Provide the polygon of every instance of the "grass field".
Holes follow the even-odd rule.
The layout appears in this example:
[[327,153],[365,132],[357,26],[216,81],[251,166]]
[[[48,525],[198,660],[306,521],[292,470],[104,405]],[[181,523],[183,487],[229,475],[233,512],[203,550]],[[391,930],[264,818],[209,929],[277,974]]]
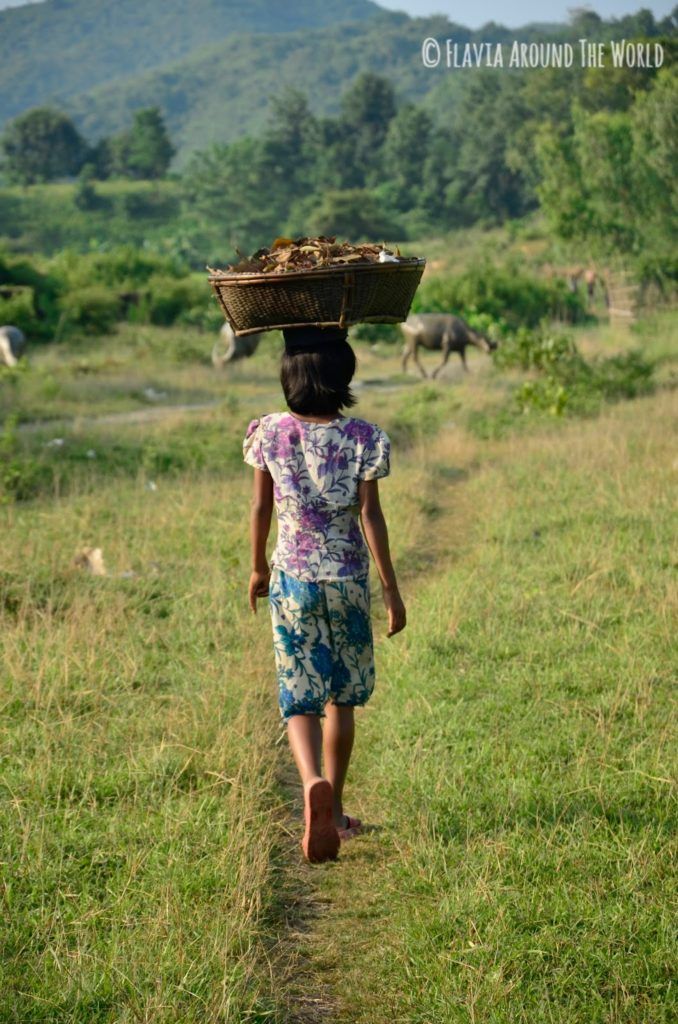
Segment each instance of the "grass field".
[[[131,412],[149,406],[139,395],[148,386],[168,392],[167,402],[220,401],[202,412],[171,411],[144,424],[82,419],[56,429],[6,428],[0,564],[3,890],[0,1020],[3,1024],[166,1024],[170,1022],[407,1024],[666,1024],[675,1019],[675,740],[674,717],[676,578],[675,325],[662,317],[639,332],[659,364],[657,392],[582,419],[524,415],[489,439],[470,429],[468,416],[506,400],[514,381],[473,352],[467,378],[454,362],[435,383],[403,377],[391,349],[359,347],[358,415],[380,422],[393,437],[393,473],[380,487],[409,620],[405,632],[387,641],[376,576],[373,582],[377,681],[372,701],[359,712],[345,809],[366,822],[366,833],[345,845],[338,863],[310,867],[300,859],[300,796],[279,719],[266,605],[255,618],[247,610],[249,469],[240,461],[240,442],[249,417],[280,407],[273,344],[221,377],[200,361],[181,362],[179,334],[132,327],[110,358],[101,348],[36,352],[30,372],[0,383],[5,409],[21,420]],[[590,353],[621,350],[634,339],[588,328],[581,345]],[[94,577],[71,563],[84,546],[101,546],[108,574]],[[45,374],[57,383],[39,398]]]

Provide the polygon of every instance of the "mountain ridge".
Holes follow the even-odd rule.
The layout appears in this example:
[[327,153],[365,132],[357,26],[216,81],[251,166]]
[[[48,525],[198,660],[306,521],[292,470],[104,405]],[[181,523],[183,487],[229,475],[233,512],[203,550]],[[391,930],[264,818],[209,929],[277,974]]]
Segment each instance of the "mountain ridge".
[[0,10],[0,125],[27,108],[85,93],[94,87],[140,74],[181,59],[202,46],[242,34],[283,34],[350,21],[368,20],[384,11],[370,0],[296,0],[292,6],[272,0],[174,0],[117,0],[46,0],[42,3]]

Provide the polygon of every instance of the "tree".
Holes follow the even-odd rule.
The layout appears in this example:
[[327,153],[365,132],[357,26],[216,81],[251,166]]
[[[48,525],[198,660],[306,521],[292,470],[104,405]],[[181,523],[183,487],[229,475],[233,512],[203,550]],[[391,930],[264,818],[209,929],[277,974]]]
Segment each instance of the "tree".
[[305,195],[316,186],[315,168],[320,142],[320,131],[318,123],[311,112],[306,95],[298,90],[288,86],[279,96],[271,96],[271,109],[268,127],[263,139],[263,157],[269,161],[278,178],[282,177],[291,199]]
[[389,80],[373,73],[368,72],[360,74],[342,97],[340,122],[337,141],[344,154],[350,151],[350,163],[354,171],[354,186],[377,184],[382,176],[382,148],[392,119],[396,113],[396,104],[394,90]]
[[222,253],[234,250],[236,246],[246,253],[259,246],[269,245],[287,215],[287,199],[279,179],[273,175],[261,140],[244,137],[229,145],[214,145],[210,149],[194,154],[183,176],[184,194],[190,208],[201,216],[219,236]]
[[336,235],[352,241],[377,238],[386,239],[401,238],[404,232],[401,225],[394,221],[382,207],[377,198],[367,190],[354,189],[327,191],[323,196],[320,204],[311,217],[311,229],[316,235]]
[[73,201],[77,208],[83,210],[91,210],[96,209],[99,203],[99,199],[94,185],[95,173],[95,166],[91,163],[85,163],[81,169],[74,192]]
[[65,114],[51,107],[42,107],[30,110],[11,121],[6,130],[2,140],[6,169],[10,178],[22,184],[32,184],[77,174],[86,156],[87,149],[86,144],[72,122]]
[[537,204],[515,151],[515,142],[531,113],[513,75],[489,70],[470,80],[456,110],[453,127],[454,178],[447,190],[447,199],[452,215],[457,219],[472,223],[480,220],[499,223],[509,218],[521,216]]
[[573,105],[573,133],[559,136],[554,126],[544,125],[539,134],[537,152],[542,179],[538,189],[542,207],[556,234],[563,238],[584,242],[589,250],[604,254],[615,252],[638,254],[653,249],[669,250],[675,237],[678,194],[675,188],[676,132],[678,109],[675,75],[668,70],[657,78],[655,88],[646,93],[639,93],[632,110],[588,113],[576,101]]
[[678,166],[678,73],[673,66],[661,70],[655,81],[654,89],[638,95],[631,112],[631,123],[634,141],[634,149],[639,181],[646,199],[645,217],[650,221],[655,221],[669,246],[673,244],[678,233],[678,180],[675,173]]
[[164,177],[174,154],[174,149],[158,106],[151,106],[135,113],[132,128],[120,134],[100,139],[92,149],[90,159],[96,170],[97,178],[113,177],[146,179]]
[[384,175],[395,184],[395,201],[399,210],[406,211],[418,205],[422,188],[423,169],[428,154],[433,122],[426,111],[411,103],[403,105],[390,123],[384,146]]
[[[133,125],[129,131],[100,142],[102,158],[108,157],[111,174],[136,179],[158,179],[165,175],[175,150],[170,140],[159,108],[153,107],[135,111]],[[107,142],[107,152],[103,145]]]

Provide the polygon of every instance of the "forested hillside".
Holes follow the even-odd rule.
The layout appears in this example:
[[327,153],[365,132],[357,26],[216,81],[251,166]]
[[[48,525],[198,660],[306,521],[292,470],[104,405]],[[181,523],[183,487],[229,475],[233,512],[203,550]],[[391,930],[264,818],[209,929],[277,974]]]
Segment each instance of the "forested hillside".
[[[431,33],[449,31],[449,23],[444,19],[413,20],[404,15],[382,12],[368,23],[339,23],[329,27],[286,34],[249,35],[233,37],[200,49],[182,60],[151,71],[146,74],[103,85],[64,104],[84,134],[91,139],[122,130],[132,109],[156,104],[162,109],[178,153],[176,166],[181,167],[190,153],[214,142],[228,142],[244,135],[257,135],[263,130],[271,109],[271,98],[291,85],[307,94],[314,114],[335,114],[339,111],[341,94],[361,71],[377,70],[391,78],[400,99],[421,97],[446,74],[444,69],[424,69],[418,56],[422,38]],[[469,39],[475,34],[460,29]]]
[[114,0],[49,0],[0,12],[0,124],[26,108],[49,101],[60,103],[99,84],[113,82],[180,59],[197,48],[246,33],[283,33],[373,17],[380,9],[370,0],[297,0],[292,4],[268,0],[162,0]]
[[398,101],[427,99],[427,107],[436,121],[451,115],[460,94],[476,74],[422,66],[421,41],[430,35],[441,40],[496,42],[589,38],[653,37],[668,32],[672,19],[657,23],[648,10],[609,22],[583,10],[568,24],[535,24],[512,30],[492,23],[474,32],[441,16],[421,19],[382,9],[368,0],[329,0],[321,5],[308,0],[286,5],[270,0],[254,0],[246,4],[223,0],[153,0],[143,4],[122,0],[114,6],[100,0],[52,0],[0,13],[0,127],[20,111],[47,103],[65,110],[90,142],[126,129],[135,110],[155,106],[161,110],[176,150],[174,169],[182,169],[191,153],[212,144],[260,134],[270,116],[272,99],[290,86],[308,95],[311,111],[317,116],[338,114],[341,94],[363,71],[377,73],[391,79]]

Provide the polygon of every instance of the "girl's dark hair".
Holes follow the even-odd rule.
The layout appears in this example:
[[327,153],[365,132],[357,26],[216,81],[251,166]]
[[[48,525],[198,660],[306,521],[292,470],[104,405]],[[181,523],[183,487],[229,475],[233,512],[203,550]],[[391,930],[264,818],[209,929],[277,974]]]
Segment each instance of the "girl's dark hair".
[[336,413],[343,408],[355,405],[357,401],[349,386],[356,370],[356,355],[347,340],[337,343],[326,343],[314,351],[300,351],[293,354],[283,350],[280,374],[280,380],[287,404],[291,411],[304,415]]

